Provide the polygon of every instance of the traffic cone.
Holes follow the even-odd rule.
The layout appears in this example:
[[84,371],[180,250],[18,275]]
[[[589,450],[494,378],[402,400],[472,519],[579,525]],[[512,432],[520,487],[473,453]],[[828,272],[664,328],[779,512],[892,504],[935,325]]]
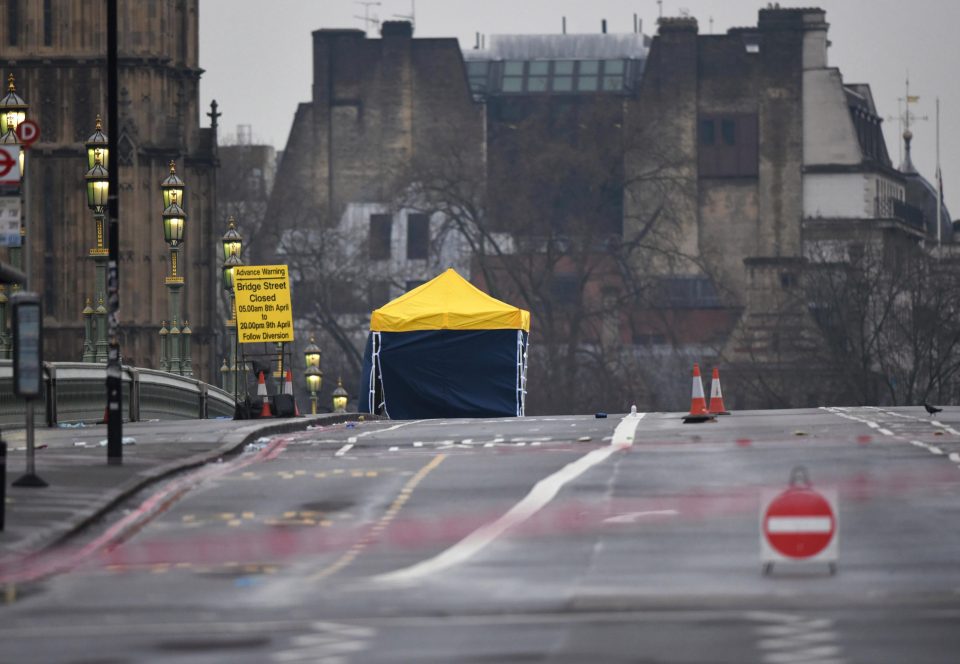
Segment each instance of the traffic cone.
[[298,407],[295,400],[293,397],[293,386],[292,371],[288,368],[286,371],[285,380],[283,388],[283,394],[290,395],[294,405],[294,416],[299,417],[300,415]]
[[262,399],[262,408],[259,417],[264,418],[273,417],[271,410],[263,371],[259,372],[258,381],[257,396]]
[[695,363],[693,369],[691,406],[689,414],[683,418],[683,423],[697,423],[715,419],[715,416],[711,414],[707,411],[706,404],[699,366]]
[[727,415],[731,414],[725,408],[723,401],[718,368],[714,367],[712,372],[711,393],[708,409],[709,413],[716,415]]

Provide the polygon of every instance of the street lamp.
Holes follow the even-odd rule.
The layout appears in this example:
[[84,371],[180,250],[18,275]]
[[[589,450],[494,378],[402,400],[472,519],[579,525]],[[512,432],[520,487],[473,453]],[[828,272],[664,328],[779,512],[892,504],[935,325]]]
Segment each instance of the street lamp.
[[[94,214],[96,238],[94,247],[89,250],[88,255],[93,259],[95,266],[95,289],[94,298],[98,305],[93,314],[93,338],[85,339],[84,355],[83,360],[107,363],[108,351],[106,311],[104,306],[106,283],[106,270],[109,251],[106,245],[104,231],[105,214],[109,195],[109,174],[103,163],[103,158],[106,152],[103,146],[103,137],[101,123],[98,115],[95,133],[91,135],[86,144],[89,169],[85,175],[87,199],[87,204]],[[86,351],[88,346],[91,352]]]
[[306,365],[305,375],[308,388],[311,394],[311,411],[313,415],[317,414],[317,393],[319,392],[322,380],[322,372],[320,368],[321,353],[320,349],[315,342],[315,338],[311,335],[309,343],[304,350],[305,367]]
[[321,357],[321,351],[315,342],[315,338],[311,336],[310,341],[304,351],[305,365],[307,367],[313,366],[319,369]]
[[0,101],[0,133],[5,133],[9,131],[16,131],[17,127],[27,118],[28,105],[16,92],[14,75],[11,72],[8,77],[8,92]]
[[236,229],[234,216],[228,217],[228,229],[222,237],[221,241],[223,253],[223,260],[226,261],[232,255],[240,256],[242,251],[243,239],[239,232]]
[[317,394],[320,389],[322,381],[322,371],[316,366],[310,365],[305,369],[305,374],[307,385],[311,395],[311,414],[317,415]]
[[[234,393],[235,401],[239,398],[238,387],[238,364],[237,323],[235,311],[234,272],[235,268],[244,264],[240,256],[240,248],[239,244],[236,252],[227,256],[222,269],[223,287],[229,294],[230,300],[229,304],[230,308],[228,321],[226,321],[227,333],[229,341],[229,356],[232,363],[229,368],[229,373],[225,374],[224,390]],[[225,381],[229,376],[229,384]]]
[[171,324],[167,335],[161,337],[161,369],[179,375],[192,376],[191,359],[189,355],[189,327],[185,322],[183,331],[178,326],[178,321],[183,321],[180,309],[180,291],[184,284],[184,279],[179,270],[179,256],[184,237],[186,214],[183,207],[185,185],[182,179],[176,175],[175,162],[171,161],[169,175],[160,184],[164,208],[162,213],[164,237],[170,248],[170,274],[165,280],[169,295],[169,308]]
[[348,400],[348,394],[342,385],[341,379],[339,376],[337,387],[333,392],[332,398],[333,400],[333,408],[335,413],[345,413]]
[[87,140],[85,144],[87,155],[87,161],[88,169],[93,169],[98,157],[101,164],[104,169],[109,169],[109,143],[108,138],[102,131],[102,119],[98,113],[95,123],[95,131]]
[[[18,165],[21,184],[19,188],[20,208],[20,243],[10,246],[8,255],[11,265],[18,270],[24,270],[23,247],[26,237],[26,230],[24,213],[25,203],[24,199],[25,153],[16,130],[27,117],[28,105],[16,92],[13,72],[8,76],[8,92],[0,101],[0,144],[9,145],[19,145]],[[12,352],[11,341],[6,332],[7,326],[10,319],[9,302],[5,302],[0,313],[0,357],[10,357]],[[5,286],[0,285],[0,295],[5,296]],[[12,290],[17,291],[17,285]]]

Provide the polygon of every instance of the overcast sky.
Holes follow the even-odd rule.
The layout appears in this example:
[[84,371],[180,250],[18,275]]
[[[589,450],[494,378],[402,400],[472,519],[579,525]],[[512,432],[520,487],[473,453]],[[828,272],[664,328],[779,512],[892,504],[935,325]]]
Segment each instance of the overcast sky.
[[[608,32],[632,32],[634,12],[641,18],[644,33],[654,35],[659,8],[655,0],[382,0],[369,6],[353,0],[200,0],[200,65],[205,71],[201,81],[201,102],[205,108],[213,98],[220,104],[221,139],[229,141],[239,125],[251,125],[254,141],[284,149],[297,104],[311,99],[311,31],[322,28],[364,27],[364,13],[387,21],[416,11],[415,37],[458,37],[462,47],[472,48],[476,34],[559,33],[564,15],[569,33],[599,32],[602,18],[608,21]],[[920,103],[911,106],[915,115],[929,117],[914,125],[913,162],[932,182],[935,168],[935,98],[940,97],[940,150],[946,200],[954,218],[960,217],[960,86],[958,82],[960,2],[946,0],[781,0],[780,6],[818,6],[825,9],[830,27],[830,65],[839,67],[847,83],[870,83],[884,125],[888,149],[895,164],[900,163],[898,99],[904,96],[904,81],[909,71],[911,95],[919,95]],[[663,15],[672,17],[683,11],[698,19],[701,33],[716,32],[735,26],[756,25],[757,11],[768,3],[745,0],[663,0]]]

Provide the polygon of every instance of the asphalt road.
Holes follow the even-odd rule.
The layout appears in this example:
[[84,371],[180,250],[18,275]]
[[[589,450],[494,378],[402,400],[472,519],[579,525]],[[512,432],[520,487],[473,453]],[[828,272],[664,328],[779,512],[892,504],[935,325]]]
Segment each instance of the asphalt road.
[[[572,662],[950,663],[960,661],[960,414],[934,421],[919,409],[830,409],[737,413],[713,423],[686,426],[674,415],[389,422],[339,425],[274,439],[226,463],[214,464],[150,490],[75,544],[97,550],[81,568],[20,589],[16,601],[0,608],[0,662],[123,664],[130,662]],[[796,467],[803,466],[815,490],[836,494],[837,554],[835,575],[825,562],[776,563],[766,576],[761,566],[761,511],[769,495],[782,492]],[[158,518],[137,520],[144,503],[169,505]]]

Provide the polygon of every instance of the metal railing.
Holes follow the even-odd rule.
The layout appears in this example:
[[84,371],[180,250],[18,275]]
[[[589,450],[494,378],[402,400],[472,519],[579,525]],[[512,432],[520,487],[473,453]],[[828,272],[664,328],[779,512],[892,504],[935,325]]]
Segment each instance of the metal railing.
[[[234,400],[231,394],[198,380],[155,370],[124,366],[122,370],[124,419],[131,422],[158,419],[193,419],[223,416],[232,417],[234,413]],[[65,362],[44,364],[43,394],[37,402],[38,420],[41,408],[46,426],[56,426],[62,423],[99,422],[104,419],[106,400],[105,377],[106,366],[102,364]],[[11,360],[0,360],[0,427],[22,427],[24,422],[24,401],[13,394],[13,369]]]

